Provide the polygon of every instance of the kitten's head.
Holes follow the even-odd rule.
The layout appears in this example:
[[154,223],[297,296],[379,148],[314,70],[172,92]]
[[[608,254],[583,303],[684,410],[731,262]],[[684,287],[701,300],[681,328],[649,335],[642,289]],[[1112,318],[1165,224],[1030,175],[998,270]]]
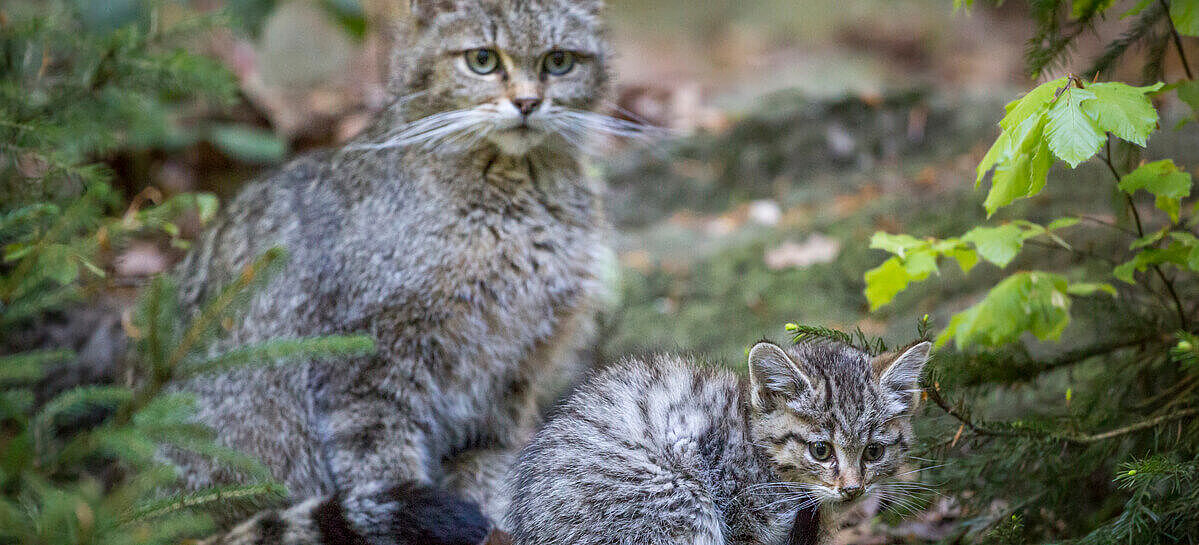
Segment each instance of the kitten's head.
[[921,342],[902,351],[875,357],[845,345],[827,342],[802,343],[786,349],[769,342],[760,342],[749,351],[754,440],[764,447],[781,479],[802,484],[807,494],[822,503],[842,503],[855,500],[883,480],[894,475],[903,462],[912,439],[911,415],[918,391],[918,379],[930,353],[930,342]]
[[491,144],[507,155],[520,156],[541,145],[580,145],[589,132],[604,129],[594,126],[616,121],[593,113],[605,95],[609,78],[605,64],[607,45],[599,12],[602,0],[411,0],[411,15],[403,45],[397,50],[396,69],[401,104],[408,123],[392,137],[393,143],[470,149]]

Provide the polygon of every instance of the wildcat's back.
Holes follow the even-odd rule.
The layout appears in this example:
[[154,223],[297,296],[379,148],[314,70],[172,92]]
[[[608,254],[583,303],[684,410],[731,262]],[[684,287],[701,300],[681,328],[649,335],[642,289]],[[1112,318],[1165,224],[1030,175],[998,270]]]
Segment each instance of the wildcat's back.
[[676,356],[659,355],[643,360],[627,360],[593,378],[563,405],[523,452],[508,481],[514,497],[505,523],[517,545],[613,544],[618,543],[657,545],[684,543],[699,545],[754,542],[762,535],[780,541],[788,529],[789,506],[781,505],[774,511],[759,511],[759,517],[741,517],[728,508],[748,498],[743,487],[773,479],[752,443],[746,413],[746,393],[731,372],[699,366]]

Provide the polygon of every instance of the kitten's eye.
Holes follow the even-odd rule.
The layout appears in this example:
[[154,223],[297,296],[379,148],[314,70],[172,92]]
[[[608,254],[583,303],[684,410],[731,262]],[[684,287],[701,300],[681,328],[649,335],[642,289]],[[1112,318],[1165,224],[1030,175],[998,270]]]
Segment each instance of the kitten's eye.
[[499,66],[499,55],[494,50],[486,49],[475,49],[464,52],[464,55],[467,66],[474,72],[478,74],[485,75],[495,72]]
[[863,454],[863,460],[870,462],[879,460],[882,456],[885,449],[884,445],[877,443],[870,443],[865,447]]
[[823,441],[820,441],[809,444],[809,453],[816,461],[827,461],[832,455],[832,449],[830,443]]
[[575,58],[572,53],[565,51],[552,51],[546,55],[543,62],[545,71],[552,75],[559,76],[564,75],[572,70],[575,64]]

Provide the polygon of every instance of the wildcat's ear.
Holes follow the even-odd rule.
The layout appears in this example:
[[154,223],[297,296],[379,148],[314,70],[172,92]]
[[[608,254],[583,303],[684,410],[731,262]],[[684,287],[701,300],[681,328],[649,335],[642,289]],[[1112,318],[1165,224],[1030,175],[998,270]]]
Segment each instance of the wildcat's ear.
[[764,341],[753,346],[749,353],[748,364],[751,386],[751,402],[756,409],[763,411],[773,410],[777,397],[794,397],[812,388],[812,382],[790,357],[784,349],[772,343]]
[[461,0],[410,0],[410,10],[413,18],[417,23],[422,25],[430,22],[442,13],[452,12],[458,9]]
[[898,392],[907,392],[917,388],[923,367],[929,359],[932,345],[927,340],[912,346],[901,353],[891,353],[878,356],[871,361],[875,376],[881,385]]

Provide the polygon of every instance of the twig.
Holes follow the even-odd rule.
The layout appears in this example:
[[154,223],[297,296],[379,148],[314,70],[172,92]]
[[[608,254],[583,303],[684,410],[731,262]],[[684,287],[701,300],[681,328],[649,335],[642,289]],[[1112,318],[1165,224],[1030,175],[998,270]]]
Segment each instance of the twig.
[[1023,435],[1015,432],[1003,430],[996,430],[984,427],[977,424],[948,404],[940,394],[939,389],[934,385],[924,389],[929,399],[937,405],[948,415],[959,421],[963,425],[977,435],[1001,437],[1018,437]]
[[1179,55],[1181,63],[1183,67],[1188,80],[1193,80],[1195,79],[1186,57],[1181,38],[1169,14],[1169,6],[1165,0],[1158,0],[1161,5],[1166,12],[1166,19],[1173,41],[1175,47]]
[[1110,342],[1105,344],[1095,345],[1063,353],[1051,360],[1047,361],[1039,371],[1045,372],[1082,362],[1091,358],[1119,350],[1144,344],[1159,339],[1155,336],[1141,337]]
[[[1172,282],[1167,278],[1159,265],[1153,264],[1152,268],[1165,286],[1174,303],[1178,317],[1180,328],[1189,332],[1189,322],[1184,308]],[[1102,158],[1115,180],[1118,185],[1122,178],[1112,162],[1111,139],[1109,134],[1105,146],[1105,154]],[[1122,191],[1133,217],[1138,235],[1144,238],[1144,230],[1138,210],[1130,194]]]
[[1160,416],[1097,434],[1066,437],[1060,437],[1071,442],[1084,443],[1101,441],[1153,427],[1160,424],[1193,416],[1199,414],[1199,407],[1189,408],[1173,414]]

